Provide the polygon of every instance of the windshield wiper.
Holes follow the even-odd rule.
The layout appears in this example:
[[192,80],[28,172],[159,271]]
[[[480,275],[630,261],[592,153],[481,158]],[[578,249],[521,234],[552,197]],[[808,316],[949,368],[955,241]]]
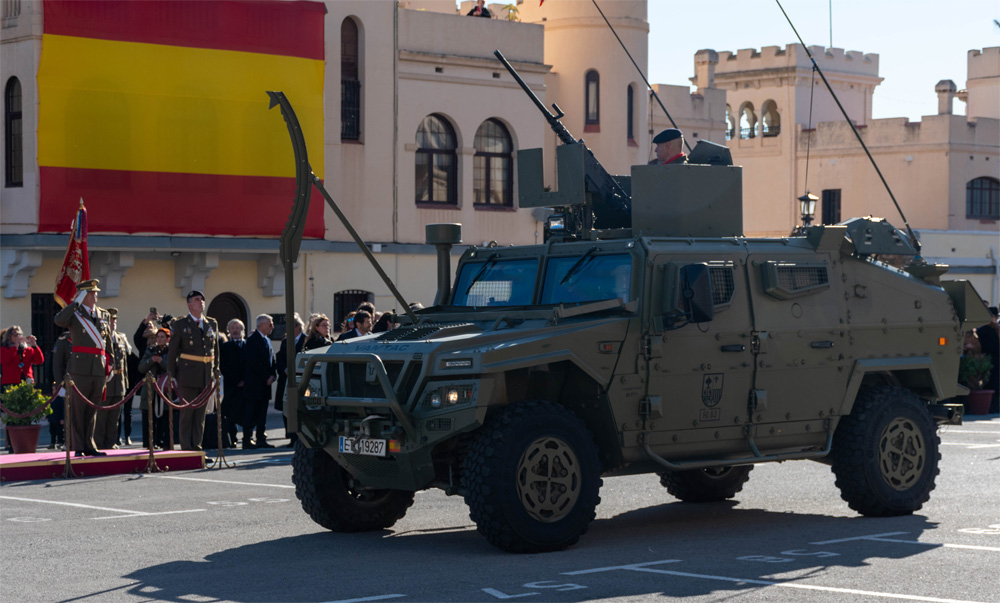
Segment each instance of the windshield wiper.
[[467,297],[473,286],[496,261],[499,256],[499,253],[492,253],[487,259],[480,270],[476,274],[470,282],[469,285],[465,291]]
[[593,246],[572,266],[560,282],[560,286],[563,285],[587,263],[589,262],[595,252],[600,250],[597,246]]

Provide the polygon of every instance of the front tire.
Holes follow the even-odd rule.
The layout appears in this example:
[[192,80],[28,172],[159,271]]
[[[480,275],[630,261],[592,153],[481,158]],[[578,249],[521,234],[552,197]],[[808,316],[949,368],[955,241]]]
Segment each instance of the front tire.
[[292,464],[293,468],[292,480],[295,486],[295,493],[306,513],[319,525],[336,532],[355,532],[381,530],[390,527],[403,517],[413,502],[415,494],[409,491],[360,489],[353,486],[350,475],[324,450],[306,447],[301,441],[296,441]]
[[472,444],[465,460],[462,483],[471,518],[490,543],[505,551],[519,553],[547,552],[564,549],[576,543],[594,518],[601,484],[598,454],[592,436],[578,417],[560,405],[544,401],[527,401],[507,406],[489,419]]
[[732,498],[740,491],[748,480],[752,465],[732,466],[680,471],[666,472],[660,474],[661,483],[671,495],[683,501],[696,503],[721,501]]
[[929,498],[939,471],[939,439],[936,426],[925,404],[913,392],[897,387],[879,387],[863,390],[859,395],[850,414],[842,419],[835,432],[831,457],[836,483],[849,507],[866,516],[889,516],[906,515],[920,509]]

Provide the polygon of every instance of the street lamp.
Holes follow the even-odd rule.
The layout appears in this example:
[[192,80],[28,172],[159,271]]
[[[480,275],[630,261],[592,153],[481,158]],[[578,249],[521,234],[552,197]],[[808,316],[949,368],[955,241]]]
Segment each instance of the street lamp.
[[801,218],[803,223],[803,227],[808,227],[814,218],[815,214],[816,204],[819,198],[807,191],[805,195],[798,197],[798,199],[800,206]]

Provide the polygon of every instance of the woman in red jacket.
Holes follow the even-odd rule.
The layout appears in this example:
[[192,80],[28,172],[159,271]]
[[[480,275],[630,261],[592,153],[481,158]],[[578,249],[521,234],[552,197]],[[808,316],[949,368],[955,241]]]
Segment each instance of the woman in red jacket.
[[15,325],[3,331],[0,341],[0,369],[2,373],[0,380],[0,387],[19,384],[24,381],[34,383],[33,374],[33,365],[44,363],[44,356],[42,352],[37,346],[36,338],[30,335],[25,338],[20,327]]

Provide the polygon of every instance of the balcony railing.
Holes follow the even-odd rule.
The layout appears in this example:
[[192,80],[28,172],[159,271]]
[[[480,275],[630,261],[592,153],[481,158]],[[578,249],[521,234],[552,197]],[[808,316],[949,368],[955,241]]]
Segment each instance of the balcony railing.
[[774,137],[780,135],[780,125],[776,125],[772,126],[764,126],[763,131],[763,137]]
[[360,81],[351,79],[342,79],[341,102],[341,117],[342,127],[341,136],[342,140],[360,140]]
[[740,128],[740,139],[750,139],[756,136],[755,128],[749,127],[751,128]]

